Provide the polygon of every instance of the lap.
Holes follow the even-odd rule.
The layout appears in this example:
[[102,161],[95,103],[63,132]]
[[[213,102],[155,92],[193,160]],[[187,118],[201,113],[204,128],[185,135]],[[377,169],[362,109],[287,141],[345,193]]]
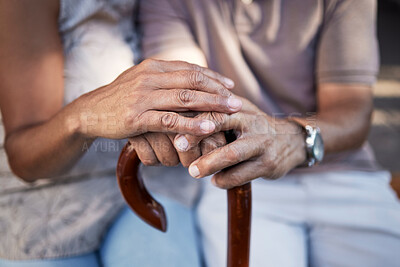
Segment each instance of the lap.
[[[400,205],[389,185],[389,178],[387,172],[375,172],[344,171],[303,175],[292,175],[277,181],[267,181],[260,179],[253,182],[253,207],[251,253],[251,266],[304,266],[308,264],[316,266],[393,266],[399,262],[400,240]],[[226,225],[227,219],[226,192],[207,185],[197,210],[206,260],[209,266],[224,266],[226,254]]]
[[[250,263],[250,267],[269,266],[296,267],[307,266],[307,244],[305,228],[303,225],[266,216],[262,211],[265,203],[259,202],[253,192],[253,207],[251,237]],[[227,208],[226,191],[215,188],[208,184],[197,209],[197,213],[205,259],[208,267],[215,267],[226,266],[227,244]],[[257,191],[254,186],[253,191]]]
[[349,171],[345,172],[329,173],[307,178],[304,182],[309,191],[308,203],[311,208],[309,212],[310,234],[310,266],[364,266],[368,267],[391,266],[397,266],[400,261],[400,213],[400,204],[389,184],[389,174],[385,172],[371,172],[373,173]]
[[157,197],[164,207],[166,211],[168,223],[168,229],[165,234],[153,228],[145,223],[134,214],[129,208],[125,208],[119,217],[111,227],[105,238],[100,250],[100,257],[104,267],[113,266],[119,267],[122,266],[144,266],[148,267],[169,265],[179,267],[194,266],[200,266],[200,257],[195,224],[192,210],[167,198],[161,197]]
[[318,226],[310,229],[310,266],[320,267],[329,266],[351,267],[355,266],[372,267],[378,267],[382,266],[393,267],[398,266],[400,259],[400,237],[395,235],[371,229],[353,228],[326,226]]

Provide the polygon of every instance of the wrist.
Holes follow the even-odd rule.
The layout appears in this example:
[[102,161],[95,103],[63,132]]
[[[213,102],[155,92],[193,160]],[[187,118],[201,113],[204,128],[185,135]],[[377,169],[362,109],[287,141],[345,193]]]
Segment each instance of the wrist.
[[84,102],[80,97],[66,106],[64,109],[65,112],[64,117],[64,126],[70,136],[78,138],[84,138],[82,139],[93,140],[97,137],[92,135],[88,132],[88,117],[87,112],[84,112],[84,107],[86,106]]
[[288,121],[287,122],[287,130],[288,144],[293,147],[292,148],[292,152],[290,155],[292,164],[291,164],[293,169],[294,168],[303,164],[307,161],[307,153],[306,148],[304,131],[300,125],[294,122]]
[[288,118],[288,121],[298,125],[302,130],[304,136],[303,137],[304,142],[303,143],[305,148],[306,156],[306,161],[298,167],[311,167],[318,164],[322,162],[324,155],[324,143],[321,136],[319,127],[308,124],[308,122],[303,119],[299,118]]

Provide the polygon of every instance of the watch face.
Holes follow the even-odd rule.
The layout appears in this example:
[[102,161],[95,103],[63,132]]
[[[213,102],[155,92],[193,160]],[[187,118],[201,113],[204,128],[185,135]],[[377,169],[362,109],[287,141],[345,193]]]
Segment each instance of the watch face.
[[318,132],[316,135],[315,142],[313,148],[313,152],[315,159],[317,162],[321,162],[324,156],[324,146],[323,141],[320,134]]

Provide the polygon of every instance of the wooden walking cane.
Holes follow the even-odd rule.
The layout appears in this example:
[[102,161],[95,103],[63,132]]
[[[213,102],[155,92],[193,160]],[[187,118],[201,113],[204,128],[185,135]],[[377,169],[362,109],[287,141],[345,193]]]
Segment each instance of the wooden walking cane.
[[[148,192],[144,185],[138,169],[140,161],[133,147],[128,142],[123,149],[119,158],[117,169],[117,177],[119,186],[122,194],[130,208],[144,221],[159,230],[165,232],[167,229],[167,222],[164,209]],[[251,184],[249,183],[242,186],[236,187],[228,190],[228,242],[227,267],[249,267],[249,261],[250,238],[251,220]]]

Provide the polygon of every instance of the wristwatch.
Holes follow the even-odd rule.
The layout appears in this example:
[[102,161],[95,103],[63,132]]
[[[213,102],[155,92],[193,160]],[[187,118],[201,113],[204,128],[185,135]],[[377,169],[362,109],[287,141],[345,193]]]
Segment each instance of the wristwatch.
[[299,167],[311,167],[318,164],[323,161],[324,153],[324,145],[322,137],[320,133],[320,129],[316,126],[312,126],[297,118],[292,117],[288,120],[297,124],[301,126],[304,132],[305,136],[305,142],[306,154],[307,158],[305,163]]

